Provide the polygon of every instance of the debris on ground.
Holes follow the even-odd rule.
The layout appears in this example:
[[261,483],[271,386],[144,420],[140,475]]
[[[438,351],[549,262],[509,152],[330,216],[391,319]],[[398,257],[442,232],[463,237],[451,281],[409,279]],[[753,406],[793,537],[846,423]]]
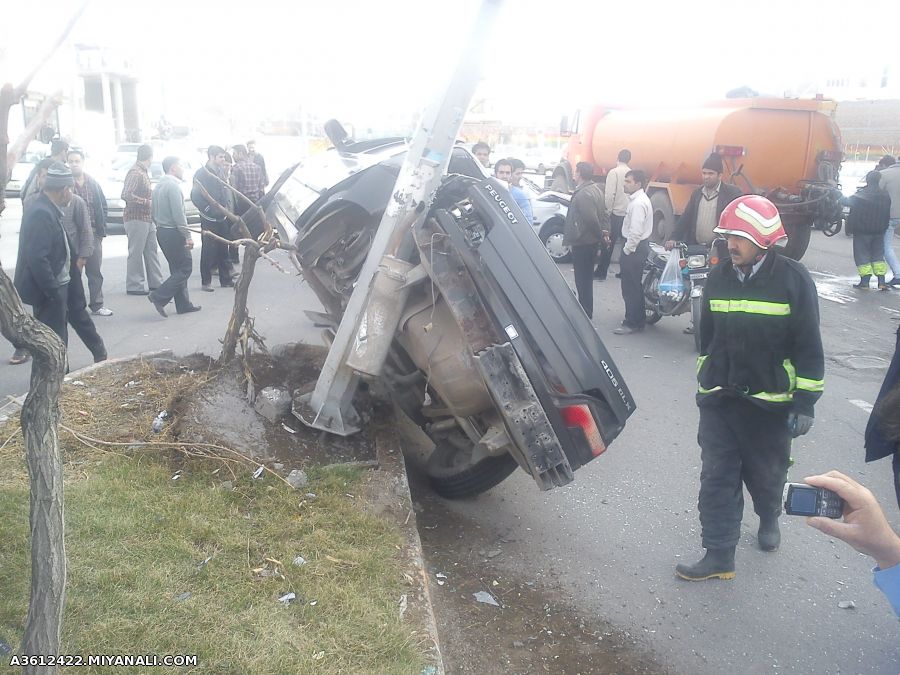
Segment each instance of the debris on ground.
[[292,564],[295,566],[299,566],[297,567],[303,566],[307,564],[307,562],[303,556],[297,556],[293,559]]
[[838,603],[838,607],[842,609],[855,609],[856,607],[855,602],[851,600],[845,600]]
[[184,601],[192,597],[192,593],[190,592],[184,592],[175,597],[175,600],[179,602]]
[[274,424],[290,412],[292,400],[289,392],[285,389],[270,386],[262,388],[257,396],[254,407],[257,412],[270,422]]
[[262,465],[260,465],[253,474],[253,478],[255,479],[259,479],[262,475],[264,473],[265,467]]
[[500,607],[499,603],[496,600],[491,594],[485,591],[480,591],[472,594],[477,602],[497,607]]
[[157,433],[161,433],[165,425],[165,422],[168,417],[168,412],[165,410],[163,410],[155,417],[151,425],[152,432]]
[[299,489],[306,486],[309,482],[306,474],[303,470],[295,469],[288,474],[286,481],[295,489]]
[[286,605],[295,600],[296,596],[294,592],[290,592],[278,598],[278,601]]

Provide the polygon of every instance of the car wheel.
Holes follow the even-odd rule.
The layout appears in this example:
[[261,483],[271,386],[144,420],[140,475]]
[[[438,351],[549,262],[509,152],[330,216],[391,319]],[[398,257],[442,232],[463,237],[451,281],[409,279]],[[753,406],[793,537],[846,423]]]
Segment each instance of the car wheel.
[[436,442],[435,449],[429,458],[427,470],[432,487],[441,496],[448,499],[459,499],[478,495],[497,485],[513,473],[518,465],[514,458],[508,453],[498,456],[490,456],[475,463],[471,463],[472,451],[471,442],[455,443],[447,439]]
[[562,223],[557,222],[544,227],[541,232],[540,238],[545,248],[552,259],[558,264],[568,263],[571,262],[571,248],[563,244],[564,236]]

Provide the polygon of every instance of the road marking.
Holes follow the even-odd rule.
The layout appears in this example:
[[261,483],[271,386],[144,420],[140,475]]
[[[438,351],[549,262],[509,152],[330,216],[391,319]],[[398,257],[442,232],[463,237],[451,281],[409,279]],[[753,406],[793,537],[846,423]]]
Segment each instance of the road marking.
[[873,410],[873,405],[863,400],[853,399],[848,401],[849,403],[863,410],[868,413],[871,413]]

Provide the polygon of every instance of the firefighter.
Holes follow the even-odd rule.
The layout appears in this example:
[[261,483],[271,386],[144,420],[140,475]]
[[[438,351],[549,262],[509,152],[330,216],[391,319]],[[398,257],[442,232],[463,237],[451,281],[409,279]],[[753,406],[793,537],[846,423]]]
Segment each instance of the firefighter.
[[715,232],[726,235],[730,259],[711,270],[704,294],[700,326],[701,346],[697,372],[700,416],[698,437],[702,463],[698,504],[705,557],[695,564],[677,564],[676,574],[685,580],[732,579],[735,575],[734,551],[739,540],[743,505],[743,484],[747,486],[759,519],[758,544],[765,551],[774,551],[780,546],[779,516],[792,439],[807,433],[813,424],[814,405],[823,392],[824,363],[816,288],[804,266],[777,253],[773,244],[786,237],[777,208],[763,196],[749,195],[737,198],[724,209]]

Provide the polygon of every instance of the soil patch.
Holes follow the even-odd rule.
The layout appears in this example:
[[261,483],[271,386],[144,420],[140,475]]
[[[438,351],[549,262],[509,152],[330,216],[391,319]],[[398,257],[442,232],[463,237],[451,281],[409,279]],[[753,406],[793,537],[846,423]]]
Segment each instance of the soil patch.
[[[174,438],[184,442],[222,443],[262,462],[282,464],[287,470],[317,465],[348,463],[370,463],[375,461],[375,429],[369,422],[373,420],[372,400],[366,387],[362,386],[353,401],[363,421],[363,431],[348,437],[341,437],[308,428],[290,414],[274,425],[259,415],[248,401],[245,377],[238,365],[223,371],[217,379],[201,387],[193,398],[179,402],[178,409],[174,411],[177,421],[171,432]],[[290,393],[310,391],[315,384],[327,353],[325,348],[292,343],[274,348],[271,355],[253,354],[250,359],[253,381],[251,386],[257,395],[265,387],[283,388]]]

